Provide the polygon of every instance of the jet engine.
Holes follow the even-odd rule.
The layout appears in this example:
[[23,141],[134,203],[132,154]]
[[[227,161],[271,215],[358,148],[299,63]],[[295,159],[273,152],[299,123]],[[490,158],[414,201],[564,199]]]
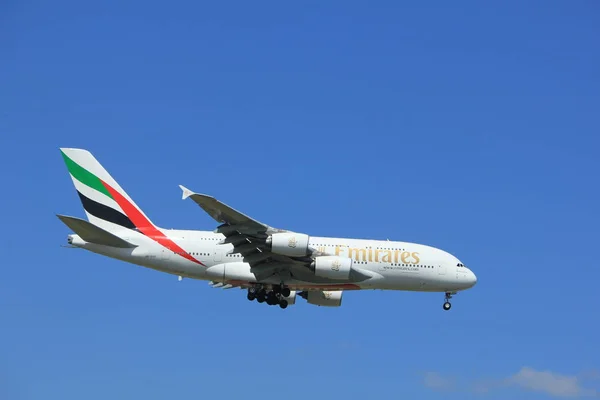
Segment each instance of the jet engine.
[[297,293],[297,292],[292,290],[291,292],[290,290],[290,295],[286,297],[281,296],[284,299],[288,302],[288,305],[294,305],[296,301]]
[[335,256],[320,256],[315,258],[310,267],[314,272],[316,276],[333,279],[338,279],[345,280],[349,279],[351,269],[352,269],[353,260],[351,258]]
[[300,296],[307,300],[308,303],[319,306],[333,307],[337,307],[341,306],[342,298],[343,291],[313,291],[301,292]]
[[286,256],[295,257],[299,257],[306,256],[309,252],[309,235],[290,232],[283,232],[281,233],[276,233],[270,236],[266,239],[266,243],[270,250],[274,253]]

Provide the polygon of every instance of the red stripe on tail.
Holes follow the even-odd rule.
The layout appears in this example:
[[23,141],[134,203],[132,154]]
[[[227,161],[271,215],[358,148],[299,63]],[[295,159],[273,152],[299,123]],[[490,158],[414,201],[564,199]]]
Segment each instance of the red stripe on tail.
[[105,182],[101,180],[102,183],[106,188],[114,199],[124,212],[139,230],[141,232],[166,248],[195,263],[205,266],[203,263],[196,259],[174,242],[158,229],[130,202],[117,191]]

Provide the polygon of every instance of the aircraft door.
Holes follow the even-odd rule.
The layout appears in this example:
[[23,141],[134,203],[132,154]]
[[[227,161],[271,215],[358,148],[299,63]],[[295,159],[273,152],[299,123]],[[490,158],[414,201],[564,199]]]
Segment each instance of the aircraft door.
[[222,259],[222,254],[220,250],[220,249],[216,248],[214,252],[214,260],[216,263],[220,263]]
[[446,273],[446,266],[442,264],[438,264],[437,268],[438,272],[438,275],[445,275]]

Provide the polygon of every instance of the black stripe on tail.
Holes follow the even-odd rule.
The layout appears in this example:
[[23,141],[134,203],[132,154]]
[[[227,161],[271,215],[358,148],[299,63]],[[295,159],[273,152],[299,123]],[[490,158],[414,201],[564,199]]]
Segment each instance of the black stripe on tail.
[[85,210],[90,214],[98,218],[121,226],[125,228],[136,230],[136,227],[132,221],[125,215],[117,210],[95,201],[85,196],[80,192],[78,190],[78,194]]

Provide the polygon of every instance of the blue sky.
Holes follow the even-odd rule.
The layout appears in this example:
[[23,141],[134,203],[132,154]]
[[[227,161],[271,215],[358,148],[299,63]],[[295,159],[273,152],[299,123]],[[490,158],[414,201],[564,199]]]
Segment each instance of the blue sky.
[[[109,1],[91,5],[76,1],[5,1],[0,7],[0,129],[2,184],[2,278],[0,282],[0,399],[201,398],[280,394],[288,399],[382,397],[416,399],[544,399],[558,396],[585,397],[600,389],[598,294],[599,186],[600,33],[598,4],[591,1],[508,2],[488,8],[477,2],[430,2],[427,7],[389,2],[173,2]],[[54,214],[84,215],[57,148],[80,147],[90,149],[156,224],[166,227],[213,230],[215,223],[191,202],[182,202],[178,183],[212,195],[268,224],[317,236],[386,238],[430,244],[454,253],[478,274],[478,286],[455,297],[451,312],[442,311],[442,294],[394,292],[345,293],[340,309],[312,307],[303,302],[284,311],[246,301],[243,291],[211,289],[205,282],[186,280],[61,246],[69,232]]]

